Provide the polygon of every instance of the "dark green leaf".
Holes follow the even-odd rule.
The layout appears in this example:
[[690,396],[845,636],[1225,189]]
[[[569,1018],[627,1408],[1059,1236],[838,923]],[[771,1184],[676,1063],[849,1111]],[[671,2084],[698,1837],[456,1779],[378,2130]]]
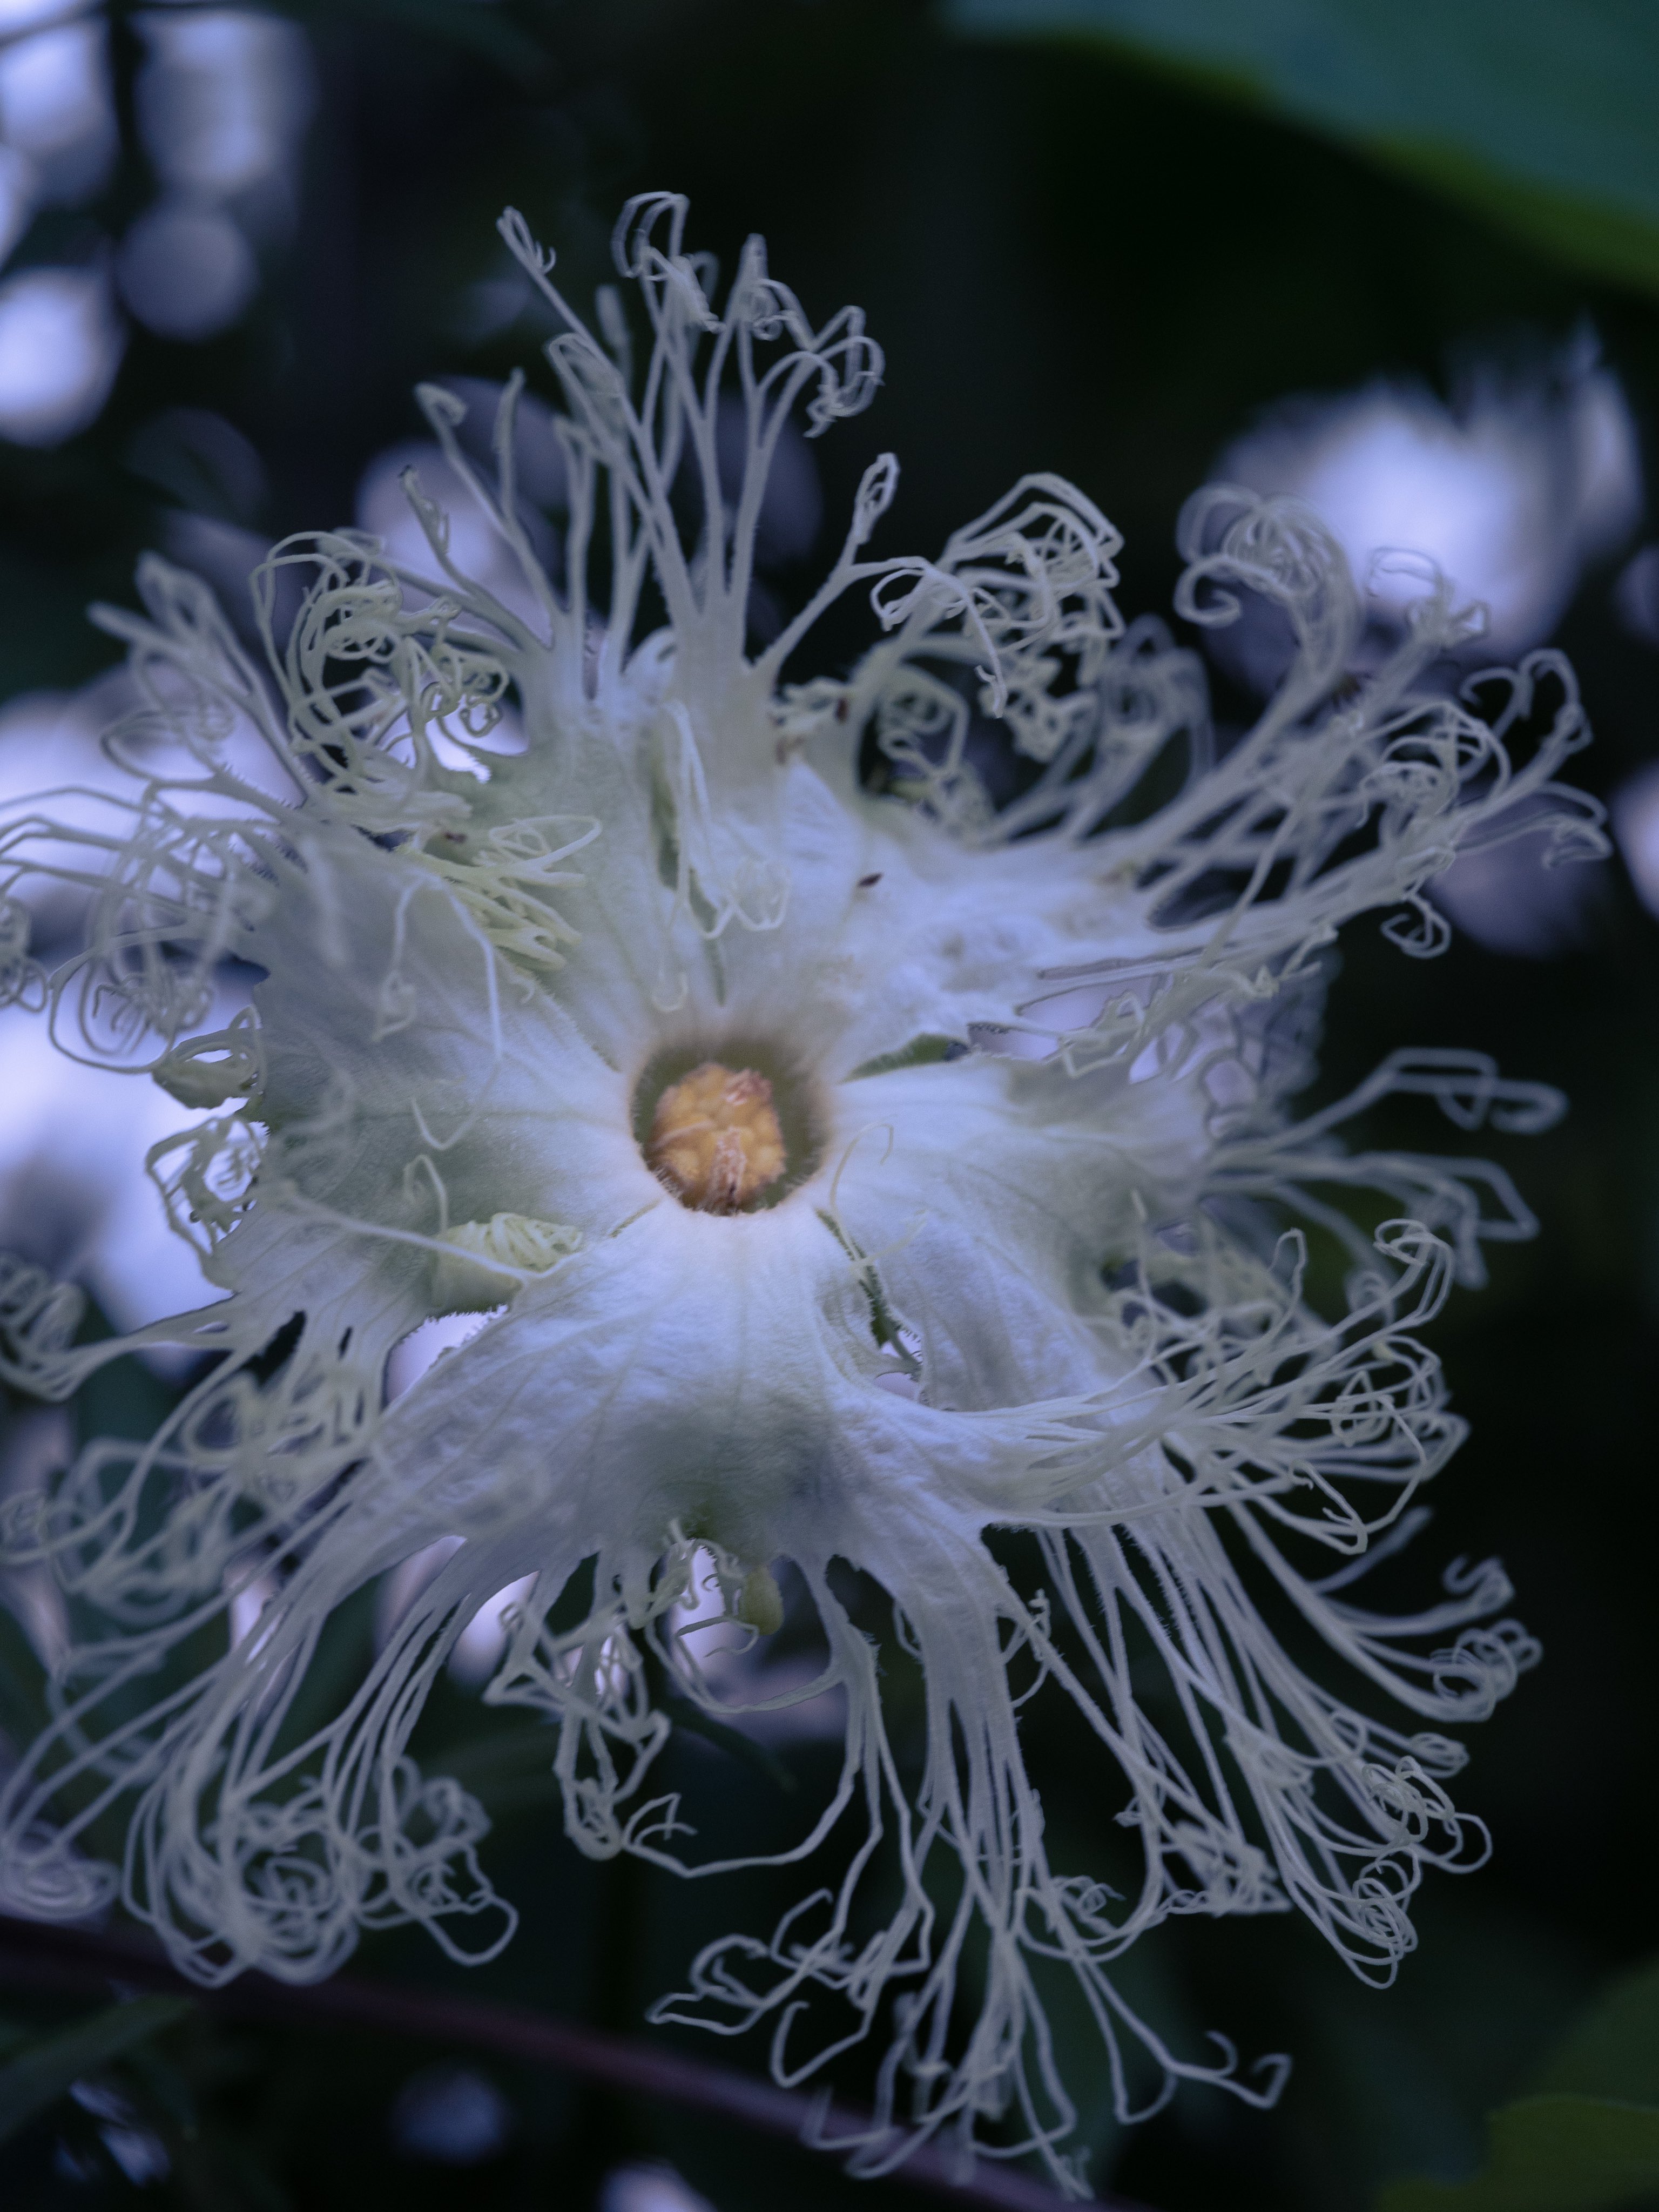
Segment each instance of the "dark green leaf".
[[1540,2091],[1583,2094],[1659,2106],[1659,1960],[1618,1980],[1577,2025],[1536,2079],[1534,2086]]
[[1216,95],[1280,114],[1363,150],[1523,236],[1549,253],[1613,279],[1659,290],[1659,137],[1651,119],[1659,106],[1659,20],[1650,9],[1613,0],[1463,0],[1453,9],[1432,0],[1266,0],[1245,8],[1231,0],[947,0],[945,21],[960,32],[1001,37],[1062,36],[1115,48],[1200,83]]
[[76,2081],[116,2059],[152,2035],[175,2024],[193,2009],[190,1998],[153,1996],[112,2006],[69,2027],[42,2037],[15,2052],[0,2066],[0,2141],[3,2141],[64,2094]]
[[781,1761],[739,1729],[718,1719],[690,1699],[665,1690],[658,1693],[657,1704],[674,1725],[698,1736],[763,1775],[782,1791],[792,1794],[798,1787],[795,1778]]
[[337,24],[355,15],[367,26],[422,38],[470,52],[508,73],[532,82],[546,75],[550,63],[547,48],[514,21],[500,6],[479,6],[477,0],[353,0],[343,6],[340,0],[290,0],[289,11],[303,21],[321,19]]
[[1659,2192],[1659,2108],[1583,2096],[1553,2095],[1529,2098],[1504,2108],[1491,2118],[1487,2161],[1480,2174],[1462,2185],[1417,2179],[1393,2184],[1378,2198],[1378,2212],[1611,2212]]
[[447,1746],[424,1762],[431,1772],[445,1775],[476,1796],[492,1815],[557,1801],[558,1784],[552,1766],[556,1745],[550,1731],[537,1729],[492,1735],[470,1743]]
[[46,1723],[48,1715],[41,1692],[45,1672],[20,1622],[3,1603],[0,1603],[0,1727],[17,1742],[27,1743]]

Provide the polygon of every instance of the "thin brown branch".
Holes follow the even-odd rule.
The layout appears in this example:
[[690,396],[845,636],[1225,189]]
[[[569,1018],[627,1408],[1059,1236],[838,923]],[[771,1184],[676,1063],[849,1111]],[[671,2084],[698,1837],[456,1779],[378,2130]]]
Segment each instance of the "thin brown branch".
[[[833,2143],[871,2130],[872,2117],[854,2106],[826,2101],[641,2039],[547,2018],[515,2005],[438,1994],[346,1976],[299,1988],[252,1972],[222,1989],[202,1989],[177,1973],[158,1946],[137,1935],[62,1927],[0,1915],[0,1984],[106,1995],[111,1981],[130,1987],[185,1991],[210,2013],[283,2027],[362,2030],[471,2049],[577,2076],[644,2100],[677,2104],[773,2136]],[[966,2212],[1060,2212],[1065,2200],[1033,2176],[981,2160],[961,2179],[955,2158],[933,2142],[922,2142],[909,2153],[890,2179],[951,2200]],[[1149,2212],[1149,2209],[1118,2195],[1092,2199],[1103,2212]]]

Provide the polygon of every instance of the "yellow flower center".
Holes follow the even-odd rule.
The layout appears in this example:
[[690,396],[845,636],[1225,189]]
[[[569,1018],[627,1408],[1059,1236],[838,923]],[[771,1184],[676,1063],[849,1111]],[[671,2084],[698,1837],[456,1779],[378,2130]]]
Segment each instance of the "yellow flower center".
[[719,1062],[703,1063],[664,1091],[657,1104],[646,1150],[648,1164],[688,1206],[714,1212],[732,1212],[775,1182],[786,1167],[787,1153],[769,1081],[754,1070],[732,1071]]

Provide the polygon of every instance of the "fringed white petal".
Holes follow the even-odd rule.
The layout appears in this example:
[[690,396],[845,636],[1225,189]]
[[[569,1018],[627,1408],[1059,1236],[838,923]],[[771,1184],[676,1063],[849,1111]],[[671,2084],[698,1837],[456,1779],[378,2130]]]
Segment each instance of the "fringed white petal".
[[[408,483],[431,559],[416,569],[354,532],[289,540],[257,583],[264,662],[251,659],[198,583],[147,561],[141,613],[100,612],[131,648],[135,707],[107,740],[128,792],[20,811],[0,828],[0,988],[46,1012],[65,1048],[153,1076],[199,1118],[150,1157],[173,1219],[226,1298],[123,1340],[77,1346],[78,1297],[30,1267],[0,1261],[0,1374],[58,1399],[111,1357],[166,1340],[210,1358],[155,1438],[90,1443],[52,1491],[11,1501],[3,1556],[66,1593],[54,1720],[0,1790],[3,1894],[39,1913],[82,1912],[118,1891],[195,1976],[327,1974],[368,1929],[418,1920],[458,1956],[489,1955],[509,1934],[476,1802],[410,1756],[425,1696],[486,1604],[507,1641],[483,1695],[541,1716],[574,1841],[697,1876],[756,1862],[699,1856],[693,1808],[654,1788],[663,1682],[714,1718],[735,1711],[678,1611],[700,1576],[767,1712],[821,1698],[844,1717],[839,1784],[783,1851],[807,1892],[776,1927],[712,1945],[658,2014],[732,2033],[767,2021],[777,2078],[799,2081],[866,2037],[881,2050],[872,2130],[842,2148],[881,2172],[927,2135],[1039,2147],[1066,2189],[1073,2112],[1039,1983],[1073,1975],[1128,2118],[1139,2049],[1164,2083],[1201,2077],[1265,2101],[1283,2075],[1173,2051],[1114,1986],[1113,1960],[1168,1916],[1303,1910],[1369,1978],[1393,1972],[1424,1869],[1477,1862],[1485,1843],[1444,1791],[1463,1754],[1443,1730],[1486,1714],[1534,1656],[1496,1566],[1450,1572],[1440,1599],[1393,1620],[1357,1602],[1355,1578],[1407,1536],[1462,1431],[1416,1328],[1529,1217],[1498,1168],[1342,1148],[1343,1123],[1392,1092],[1434,1098],[1462,1128],[1542,1127],[1556,1102],[1464,1054],[1399,1054],[1352,1098],[1295,1123],[1331,939],[1368,910],[1408,952],[1437,949],[1425,888],[1458,850],[1547,809],[1565,848],[1595,841],[1593,809],[1553,780],[1585,732],[1569,672],[1551,653],[1446,690],[1436,662],[1474,623],[1432,576],[1387,659],[1358,672],[1360,605],[1336,547],[1309,514],[1223,489],[1188,510],[1181,611],[1216,624],[1250,592],[1279,609],[1298,650],[1261,721],[1217,759],[1199,662],[1114,605],[1115,532],[1073,487],[1034,475],[929,557],[872,557],[897,469],[875,463],[825,585],[763,656],[746,656],[746,613],[766,471],[793,410],[817,433],[868,403],[882,364],[855,309],[815,326],[750,240],[721,304],[672,198],[626,210],[616,245],[652,333],[639,370],[614,296],[589,330],[516,216],[504,234],[555,312],[569,517],[557,575],[542,574],[517,515],[514,380],[495,421],[493,474],[462,451],[452,394],[421,394],[440,447],[524,581],[507,605],[456,566],[446,515]],[[704,1096],[763,1104],[788,1173],[699,1211],[647,1164],[654,1108],[696,1070]],[[1052,1868],[1019,1709],[1059,1700],[1099,1746],[1100,1808],[1131,1876]],[[881,636],[846,678],[795,679],[811,623],[851,590],[866,592]],[[92,901],[87,952],[49,977],[27,956],[27,904],[54,886]],[[817,1637],[818,1670],[772,1682],[754,1651],[789,1603]],[[1347,1285],[1332,1315],[1308,1297],[1307,1237],[1333,1240]],[[408,1388],[392,1356],[436,1321],[459,1340]],[[228,957],[262,970],[250,1015],[211,1011]],[[1289,1657],[1287,1623],[1343,1662],[1343,1695]],[[121,1869],[88,1857],[92,1831],[125,1808]],[[920,1771],[893,1717],[902,1676],[920,1702]],[[1397,1212],[1373,1237],[1343,1204],[1363,1188]],[[718,422],[734,391],[743,439],[734,489]],[[814,1889],[807,1863],[844,1830],[835,1880]]]

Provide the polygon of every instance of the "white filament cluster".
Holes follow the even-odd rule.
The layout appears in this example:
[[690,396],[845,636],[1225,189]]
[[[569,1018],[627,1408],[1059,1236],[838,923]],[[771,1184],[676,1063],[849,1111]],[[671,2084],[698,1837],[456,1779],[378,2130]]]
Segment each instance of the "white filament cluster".
[[[432,556],[421,574],[349,532],[289,541],[259,582],[265,662],[250,659],[202,587],[154,560],[139,574],[146,613],[100,616],[130,642],[141,708],[107,742],[134,765],[125,820],[105,835],[34,811],[0,832],[0,890],[68,881],[94,902],[85,956],[44,977],[5,923],[7,988],[43,1000],[74,1048],[133,1064],[212,1117],[152,1159],[221,1302],[114,1344],[75,1346],[76,1295],[16,1262],[0,1272],[5,1376],[51,1398],[135,1343],[179,1343],[209,1357],[152,1440],[96,1442],[3,1530],[11,1565],[56,1571],[75,1624],[51,1728],[9,1773],[0,1806],[7,1893],[63,1913],[120,1894],[193,1975],[326,1975],[368,1929],[416,1919],[456,1955],[489,1955],[513,1926],[485,1872],[482,1808],[409,1753],[425,1696],[480,1607],[511,1587],[489,1699],[542,1717],[574,1842],[701,1876],[760,1862],[697,1857],[690,1809],[651,1786],[669,1727],[653,1680],[730,1723],[732,1668],[703,1668],[683,1601],[704,1559],[740,1644],[791,1607],[815,1613],[823,1671],[757,1699],[775,1707],[836,1694],[846,1723],[840,1784],[783,1858],[846,1838],[837,1871],[773,1929],[714,1945],[658,2014],[731,2033],[769,2021],[775,2074],[797,2081],[866,2036],[885,2046],[861,2170],[893,2166],[921,2135],[1040,2145],[1066,2187],[1073,2110],[1037,1987],[1055,1964],[1075,1976],[1131,2110],[1131,2052],[1263,2100],[1278,2080],[1169,2050],[1113,1983],[1113,1960],[1169,1915],[1304,1910],[1364,1975],[1393,1972],[1423,1869],[1479,1860],[1484,1838],[1445,1794],[1463,1753],[1444,1730],[1486,1714],[1534,1656],[1496,1565],[1450,1570],[1442,1595],[1405,1620],[1367,1610],[1356,1579],[1419,1522],[1416,1498],[1459,1441],[1436,1361],[1411,1333],[1527,1214],[1500,1170],[1344,1148],[1342,1124],[1393,1093],[1426,1093],[1462,1127],[1540,1126],[1555,1102],[1467,1054],[1399,1054],[1352,1097],[1297,1121],[1324,946],[1366,908],[1410,951],[1436,949],[1426,882],[1522,804],[1593,842],[1586,805],[1551,780],[1583,733],[1569,672],[1550,653],[1448,694],[1431,670],[1474,618],[1431,587],[1382,667],[1352,675],[1361,610],[1337,549],[1305,511],[1207,494],[1188,514],[1182,612],[1214,623],[1254,592],[1285,610],[1298,656],[1256,726],[1216,759],[1198,663],[1156,623],[1117,617],[1110,525],[1060,479],[1032,476],[929,560],[869,556],[897,470],[875,463],[824,587],[763,653],[745,646],[754,534],[771,454],[793,410],[817,433],[870,401],[881,359],[852,309],[815,328],[750,240],[722,305],[672,198],[629,207],[616,242],[652,331],[637,373],[620,303],[602,295],[596,336],[566,303],[517,216],[505,234],[557,312],[568,515],[556,574],[535,562],[514,490],[514,383],[501,403],[490,477],[463,453],[450,394],[422,393],[434,434],[524,575],[535,618],[501,605],[451,562],[446,517],[409,485]],[[776,1204],[721,1216],[678,1203],[640,1152],[640,1085],[656,1066],[758,1065],[811,1127],[811,1155]],[[1138,1848],[1135,1887],[1052,1865],[1018,1717],[1030,1698],[1066,1701],[1100,1745],[1100,1809]],[[333,1711],[306,1698],[331,1623],[418,1554],[374,1660]],[[811,623],[862,586],[882,635],[846,679],[793,678]],[[414,1331],[459,1305],[492,1316],[388,1402],[387,1359]],[[1291,1659],[1274,1617],[1311,1627],[1356,1678],[1350,1705]],[[252,1020],[198,1032],[228,955],[261,969]],[[914,1678],[927,1721],[920,1774],[899,1756],[884,1698]],[[1019,795],[994,805],[979,767],[999,743],[1021,764]],[[715,434],[735,392],[747,436],[736,495]],[[1021,1584],[996,1553],[1005,1530],[1041,1552],[1041,1586]],[[1310,1239],[1339,1261],[1334,1312],[1309,1295]],[[881,1648],[850,1597],[859,1577],[891,1601]],[[277,621],[290,571],[307,584],[297,619]],[[489,748],[510,708],[525,749]],[[94,1856],[119,1817],[120,1864]]]

